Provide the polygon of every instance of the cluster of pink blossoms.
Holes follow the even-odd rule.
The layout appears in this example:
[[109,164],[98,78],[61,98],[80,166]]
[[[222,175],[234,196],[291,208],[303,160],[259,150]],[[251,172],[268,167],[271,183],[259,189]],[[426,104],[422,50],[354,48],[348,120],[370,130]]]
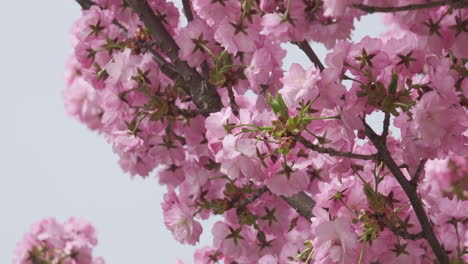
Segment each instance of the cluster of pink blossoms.
[[[134,1],[108,0],[92,0],[73,27],[71,40],[74,52],[68,64],[67,87],[64,94],[67,111],[106,138],[120,158],[121,168],[132,175],[147,176],[156,170],[160,183],[168,187],[163,206],[165,224],[178,242],[194,245],[202,232],[201,221],[215,214],[225,217],[213,226],[213,247],[196,250],[194,263],[431,263],[445,254],[454,263],[468,262],[467,195],[468,116],[467,41],[468,11],[454,1],[453,5],[440,5],[385,15],[392,28],[379,39],[367,37],[356,43],[347,41],[353,29],[353,21],[361,16],[388,6],[423,5],[429,1],[273,0],[199,0],[185,1],[189,22],[182,26],[179,20],[179,11],[172,2],[161,0],[144,1],[153,20],[163,25],[169,37],[152,34],[155,25],[145,24],[140,19],[141,12],[134,12]],[[281,68],[286,53],[281,44],[293,42],[313,58],[306,41],[316,41],[333,50],[325,57],[326,68],[312,58],[315,65],[305,69],[294,63],[287,72]],[[222,108],[211,110],[209,115],[200,110],[193,93],[196,88],[180,75],[188,66],[206,81],[204,89],[214,89],[220,97]],[[385,113],[382,136],[377,136],[364,120],[377,111]],[[443,250],[434,253],[435,243],[422,225],[429,225]],[[307,201],[296,199],[298,194],[309,196],[315,202],[304,210]],[[389,129],[390,125],[398,128],[402,135],[396,138]],[[416,212],[415,198],[425,207]]]
[[104,264],[104,259],[93,257],[93,247],[97,245],[96,231],[93,226],[86,221],[82,219],[71,218],[65,222],[61,223],[51,218],[42,220],[34,224],[30,230],[18,244],[15,253],[13,263],[16,264]]

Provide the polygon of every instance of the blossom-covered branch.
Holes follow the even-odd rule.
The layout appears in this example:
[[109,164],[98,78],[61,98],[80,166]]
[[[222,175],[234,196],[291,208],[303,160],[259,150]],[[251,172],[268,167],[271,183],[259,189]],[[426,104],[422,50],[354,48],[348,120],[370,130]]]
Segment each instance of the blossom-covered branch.
[[299,138],[298,136],[298,141],[306,147],[314,151],[332,156],[344,157],[349,158],[364,160],[376,160],[378,156],[374,155],[367,155],[359,154],[348,152],[342,152],[331,148],[323,147],[314,144],[305,138],[301,136]]
[[414,185],[407,179],[393,159],[384,142],[382,137],[376,134],[370,126],[363,120],[366,135],[372,142],[378,151],[378,158],[385,164],[401,186],[408,197],[421,226],[424,237],[430,245],[440,263],[449,263],[449,259],[445,251],[441,245],[435,234],[431,223],[426,213],[423,205],[417,193],[416,186]]
[[380,12],[389,13],[405,11],[417,10],[429,8],[434,8],[443,6],[447,5],[451,6],[455,8],[463,8],[468,6],[468,1],[464,0],[443,0],[441,1],[433,1],[421,4],[412,4],[401,6],[388,6],[384,7],[376,6],[372,6],[361,4],[353,4],[352,7],[356,8],[365,12],[370,13]]
[[[103,134],[120,158],[119,163],[125,172],[145,178],[154,172],[167,189],[162,206],[165,224],[179,243],[194,245],[203,231],[200,222],[213,215],[222,215],[213,227],[214,247],[199,249],[195,263],[221,262],[264,263],[421,263],[447,260],[442,248],[453,262],[468,261],[468,255],[463,249],[467,239],[468,196],[465,190],[468,167],[466,148],[468,82],[466,78],[466,22],[468,13],[455,5],[413,10],[411,16],[398,12],[387,15],[387,22],[395,26],[380,38],[366,37],[356,42],[348,41],[354,24],[365,13],[344,1],[324,1],[183,0],[184,12],[165,0],[128,1],[116,0],[95,0],[73,27],[72,42],[74,51],[69,63],[65,99],[67,111],[94,130]],[[314,63],[307,69],[294,62],[287,71],[282,67],[285,56],[284,43],[296,43]],[[360,118],[384,112],[383,133],[377,136]],[[322,43],[329,50],[323,66],[309,45],[309,41]],[[393,5],[422,4],[417,1],[398,0]],[[401,137],[395,137],[389,130],[393,126],[401,130]],[[183,12],[189,23],[180,25]],[[385,1],[378,0],[374,5],[382,7]]]
[[216,89],[203,79],[197,71],[189,66],[185,61],[180,60],[178,52],[179,52],[179,48],[173,37],[168,32],[164,26],[162,21],[154,14],[152,10],[146,2],[147,1],[129,0],[125,0],[141,18],[142,20],[149,29],[156,41],[156,45],[164,51],[172,61],[177,69],[182,82],[181,84],[185,91],[192,96],[193,102],[206,114],[217,111],[221,108],[221,101]]

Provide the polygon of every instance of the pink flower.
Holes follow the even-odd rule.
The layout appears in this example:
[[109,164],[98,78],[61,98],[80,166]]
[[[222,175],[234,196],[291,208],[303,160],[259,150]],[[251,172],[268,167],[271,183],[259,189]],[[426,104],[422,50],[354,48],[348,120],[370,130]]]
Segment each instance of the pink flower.
[[299,107],[299,103],[302,102],[306,103],[312,100],[317,96],[319,91],[316,87],[316,85],[320,78],[320,74],[319,71],[315,70],[311,67],[306,71],[302,68],[302,66],[296,63],[293,63],[283,79],[283,83],[284,85],[280,92],[284,99],[287,105],[291,110]]
[[191,67],[195,67],[200,65],[203,61],[210,58],[209,51],[205,50],[204,46],[212,52],[216,53],[215,48],[216,50],[215,44],[213,38],[213,33],[212,29],[203,20],[199,19],[194,20],[189,22],[186,27],[182,28],[176,36],[175,39],[180,48],[179,53],[180,58],[187,61]]
[[63,92],[65,107],[68,113],[69,114],[87,125],[90,129],[97,130],[101,129],[102,125],[101,120],[101,116],[103,112],[100,103],[100,98],[97,93],[91,85],[81,77],[78,77],[72,81]]
[[179,203],[173,206],[168,211],[164,211],[164,222],[167,228],[171,231],[173,235],[176,240],[183,244],[187,244],[194,245],[198,242],[203,229],[200,223],[193,218],[194,211],[183,205]]
[[276,7],[276,4],[274,0],[260,0],[260,9],[265,12],[270,13],[268,12],[273,12]]
[[139,56],[131,55],[131,49],[126,49],[122,52],[113,56],[114,60],[106,66],[106,70],[110,78],[115,82],[126,82],[131,81],[131,77],[135,75],[137,66],[140,64],[141,59]]
[[[445,149],[459,149],[460,143],[467,142],[467,138],[461,134],[467,129],[463,126],[462,119],[466,114],[464,110],[458,107],[453,107],[453,102],[445,100],[438,94],[434,91],[425,94],[417,105],[413,109],[413,118],[412,127],[415,139],[419,140],[420,142],[433,150],[432,152],[436,152],[435,147],[442,147]],[[431,155],[428,157],[435,157]]]
[[259,179],[263,178],[264,174],[261,169],[261,163],[257,156],[256,150],[255,139],[251,138],[236,138],[234,135],[230,134],[225,136],[222,142],[222,150],[216,154],[216,160],[221,163],[221,172],[233,179],[239,178],[241,176]]
[[287,169],[282,166],[286,165],[281,161],[277,161],[273,167],[269,168],[269,178],[264,182],[272,192],[278,195],[290,196],[306,189],[308,186],[310,179],[305,170],[308,164],[306,164],[303,162],[295,165],[289,164]]
[[286,42],[289,36],[289,24],[282,21],[282,16],[277,13],[266,13],[262,18],[261,26],[262,25],[263,26],[263,30],[266,34],[271,36],[275,39],[281,42]]
[[112,142],[116,152],[128,152],[134,149],[141,147],[144,143],[142,139],[135,135],[130,134],[130,131],[126,130],[128,131],[114,131],[110,137],[108,141]]
[[346,87],[340,82],[341,78],[340,75],[340,71],[333,69],[324,69],[321,74],[321,78],[317,86],[320,93],[319,101],[323,104],[323,107],[331,109],[337,106],[343,106],[344,102],[343,98],[346,92]]
[[221,43],[224,48],[229,52],[234,54],[238,52],[253,52],[256,47],[255,43],[258,39],[259,31],[255,26],[255,24],[251,24],[246,21],[245,20],[242,24],[238,24],[237,20],[233,20],[225,19],[220,25],[216,31],[214,37],[217,42]]
[[315,256],[317,261],[321,263],[339,263],[343,264],[351,262],[356,258],[356,250],[358,247],[358,242],[355,234],[351,229],[349,221],[343,218],[339,218],[334,221],[329,221],[323,222],[317,226],[315,230],[316,236],[313,243],[316,252]]
[[213,238],[213,246],[218,249],[226,256],[234,258],[248,258],[246,257],[255,258],[256,253],[255,251],[256,247],[252,242],[256,240],[248,226],[245,225],[241,226],[231,226],[221,221],[215,223],[212,230]]
[[278,264],[279,262],[277,258],[271,255],[266,255],[264,256],[260,259],[258,260],[258,264]]
[[[197,14],[207,22],[207,24],[213,27],[218,27],[219,25],[224,19],[228,18],[232,20],[238,19],[240,14],[240,2],[231,0],[226,0],[214,2],[211,0],[193,0],[193,7]],[[231,12],[226,12],[227,9]]]
[[232,113],[232,111],[230,107],[226,107],[228,108],[224,108],[219,112],[214,113],[210,114],[210,116],[206,118],[205,122],[205,126],[207,131],[206,136],[209,141],[219,139],[223,137],[227,134],[225,126],[228,122],[232,122],[232,119],[235,118]]
[[195,250],[194,257],[194,264],[212,264],[217,263],[217,261],[222,259],[223,257],[222,253],[220,251],[213,247],[209,246],[204,246],[206,247],[200,248]]
[[260,85],[274,85],[278,83],[279,79],[282,75],[283,71],[277,68],[282,65],[282,61],[286,54],[285,50],[281,48],[279,44],[271,43],[267,40],[265,40],[264,47],[257,49],[254,53],[250,65],[244,72],[250,83],[250,88],[259,93],[262,90]]
[[95,229],[86,221],[82,219],[70,218],[67,222],[61,223],[52,218],[42,220],[34,224],[31,229],[24,237],[22,241],[18,243],[14,256],[13,264],[33,264],[32,258],[37,260],[46,259],[51,261],[51,263],[57,263],[62,258],[63,263],[78,264],[104,264],[103,258],[92,258],[92,247],[96,246],[97,242]]
[[342,16],[345,12],[345,11],[349,4],[349,0],[325,0],[324,3],[324,16]]

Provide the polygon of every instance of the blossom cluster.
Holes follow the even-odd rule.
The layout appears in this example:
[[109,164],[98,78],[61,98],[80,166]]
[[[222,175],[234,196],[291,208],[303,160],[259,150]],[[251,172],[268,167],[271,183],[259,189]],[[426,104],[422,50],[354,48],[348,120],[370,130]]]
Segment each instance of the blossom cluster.
[[72,218],[62,223],[53,218],[45,219],[33,224],[30,230],[18,244],[15,252],[13,264],[35,264],[39,263],[44,264],[104,264],[104,260],[99,257],[93,257],[93,248],[97,243],[96,230],[90,223],[82,219]]
[[[193,14],[186,25],[180,24],[179,11],[172,2],[161,0],[145,0],[156,20],[162,23],[175,44],[174,49],[167,49],[129,4],[120,0],[95,0],[73,26],[71,40],[74,50],[68,64],[67,87],[64,94],[67,111],[90,128],[103,134],[120,158],[119,162],[124,171],[145,177],[155,171],[161,183],[168,188],[162,207],[166,226],[180,243],[195,245],[202,231],[200,222],[213,215],[224,216],[213,228],[213,247],[199,249],[195,255],[195,263],[344,263],[430,263],[440,257],[422,230],[421,211],[416,211],[408,191],[419,197],[437,238],[453,263],[468,261],[466,249],[468,245],[467,213],[468,97],[466,33],[467,10],[455,6],[441,6],[386,15],[386,21],[393,27],[379,39],[366,37],[356,43],[348,41],[355,20],[366,14],[364,6],[370,4],[380,7],[424,3],[428,1],[272,0],[192,0],[187,7]],[[316,61],[307,70],[296,63],[285,72],[281,66],[286,53],[281,44],[290,42],[304,48],[308,40],[323,43],[330,51],[325,60],[325,67]],[[191,93],[194,88],[174,69],[185,62],[207,81],[205,89],[215,89],[221,99],[222,109],[213,109],[209,115],[199,110]],[[385,113],[382,136],[377,136],[366,122],[366,117],[377,113]],[[293,203],[298,194],[309,196],[315,203],[305,214]],[[397,137],[388,129],[393,125],[402,135]],[[178,59],[171,57],[176,50]]]

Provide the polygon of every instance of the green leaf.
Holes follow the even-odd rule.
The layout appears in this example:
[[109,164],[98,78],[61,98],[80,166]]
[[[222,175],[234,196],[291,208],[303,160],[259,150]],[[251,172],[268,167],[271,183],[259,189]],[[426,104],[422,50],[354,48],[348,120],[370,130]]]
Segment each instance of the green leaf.
[[391,81],[388,87],[389,94],[391,95],[395,95],[396,93],[398,81],[399,76],[397,75],[399,74],[394,73],[393,72]]
[[289,116],[288,109],[281,94],[277,93],[276,97],[274,97],[270,94],[268,95],[268,99],[269,103],[276,115],[280,121],[285,122],[288,120]]

